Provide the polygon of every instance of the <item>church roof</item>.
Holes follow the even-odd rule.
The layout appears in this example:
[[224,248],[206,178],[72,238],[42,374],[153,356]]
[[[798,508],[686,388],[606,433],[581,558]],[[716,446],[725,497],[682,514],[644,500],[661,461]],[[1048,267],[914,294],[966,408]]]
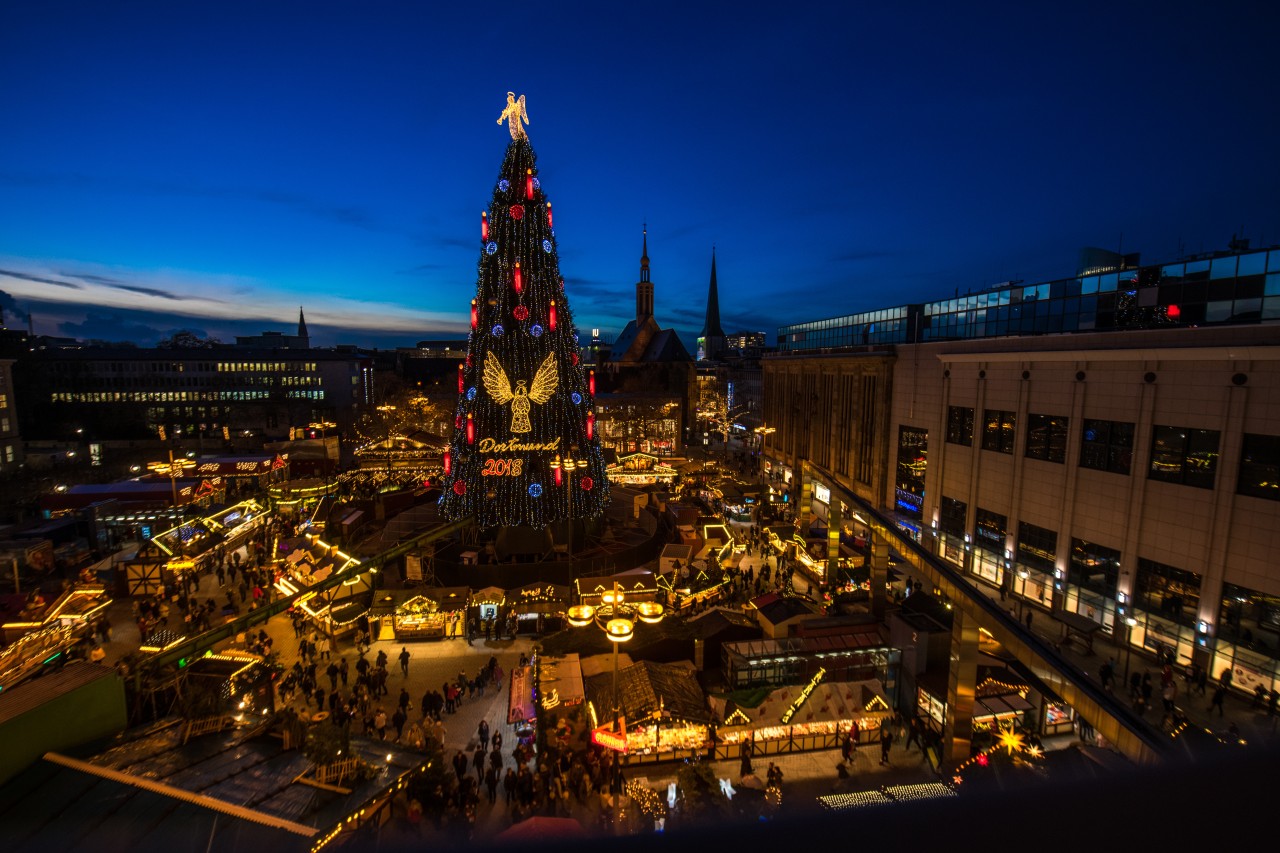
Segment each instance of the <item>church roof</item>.
[[673,329],[664,329],[653,337],[642,358],[643,362],[688,362],[693,360],[676,333]]

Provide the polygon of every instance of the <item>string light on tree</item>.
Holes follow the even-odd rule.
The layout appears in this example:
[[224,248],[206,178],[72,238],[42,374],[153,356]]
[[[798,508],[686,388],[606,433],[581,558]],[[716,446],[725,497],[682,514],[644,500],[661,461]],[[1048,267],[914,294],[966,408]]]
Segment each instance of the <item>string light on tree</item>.
[[[511,137],[490,203],[482,219],[482,240],[467,361],[461,368],[456,424],[440,503],[442,516],[453,520],[473,516],[482,527],[524,525],[541,528],[561,520],[593,518],[601,514],[608,499],[608,483],[595,429],[594,379],[580,364],[577,332],[560,268],[550,202],[538,176],[537,158],[523,127],[530,122],[523,98],[510,94],[499,122],[507,121]],[[558,453],[562,458],[572,452],[580,465],[570,479],[551,464]],[[552,483],[573,487],[547,492]]]

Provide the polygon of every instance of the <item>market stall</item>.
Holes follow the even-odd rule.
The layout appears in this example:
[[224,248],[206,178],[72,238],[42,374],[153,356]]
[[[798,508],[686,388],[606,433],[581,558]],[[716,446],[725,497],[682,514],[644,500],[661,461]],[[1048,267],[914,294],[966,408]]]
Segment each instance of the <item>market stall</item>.
[[476,618],[482,626],[491,620],[496,624],[498,618],[506,601],[506,591],[500,587],[490,586],[472,592],[470,599],[470,616]]
[[568,607],[571,592],[569,586],[547,583],[534,583],[506,592],[506,604],[517,616],[519,633],[538,633],[555,630],[562,626],[564,614]]
[[640,661],[619,669],[617,680],[617,716],[625,720],[625,736],[614,727],[613,679],[611,670],[585,678],[585,688],[593,729],[593,742],[618,751],[660,759],[688,756],[689,750],[701,750],[707,746],[711,714],[706,698],[689,662],[665,664],[648,661]]
[[227,551],[238,547],[266,521],[266,514],[255,500],[247,500],[228,507],[221,508],[201,518],[188,520],[153,537],[151,543],[165,559],[184,558],[193,561],[197,571],[202,570],[220,548]]
[[379,593],[369,614],[381,618],[381,630],[377,638],[400,641],[464,637],[464,623],[470,592],[467,587],[442,588],[437,586],[420,592],[406,591]]
[[817,674],[805,684],[784,686],[773,691],[757,707],[728,709],[726,699],[713,699],[711,704],[725,724],[719,733],[724,744],[754,742],[759,750],[767,754],[770,750],[766,742],[817,736],[843,735],[857,728],[856,740],[861,744],[870,743],[883,720],[891,718],[893,713],[889,699],[879,681],[828,682]]

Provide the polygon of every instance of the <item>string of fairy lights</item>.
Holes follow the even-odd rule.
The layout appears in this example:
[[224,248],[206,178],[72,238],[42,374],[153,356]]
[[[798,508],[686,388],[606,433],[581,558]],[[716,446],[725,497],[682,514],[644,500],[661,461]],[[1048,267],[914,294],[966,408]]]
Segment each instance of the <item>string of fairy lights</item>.
[[523,133],[509,144],[489,209],[481,214],[477,292],[471,303],[467,356],[457,369],[458,400],[454,413],[454,432],[445,456],[441,513],[451,520],[474,517],[481,526],[527,525],[539,528],[562,519],[598,517],[609,497],[604,458],[595,431],[595,374],[580,364],[578,335],[560,272],[551,205],[541,188],[534,151]]

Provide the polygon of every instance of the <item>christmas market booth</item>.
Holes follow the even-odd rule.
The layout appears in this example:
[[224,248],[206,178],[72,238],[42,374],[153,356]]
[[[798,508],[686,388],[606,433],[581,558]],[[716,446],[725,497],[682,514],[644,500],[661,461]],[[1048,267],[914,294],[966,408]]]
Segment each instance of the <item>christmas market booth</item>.
[[626,485],[672,484],[678,473],[675,468],[662,462],[655,456],[646,453],[638,452],[620,456],[613,462],[606,466],[606,473],[610,482]]
[[39,592],[32,594],[14,620],[4,623],[0,631],[3,643],[11,643],[24,635],[54,626],[66,628],[72,640],[92,635],[94,622],[107,608],[112,599],[105,587],[99,583],[77,584],[69,588],[50,604]]
[[705,750],[710,742],[712,716],[706,697],[698,683],[691,662],[663,663],[640,661],[619,669],[617,676],[617,713],[619,725],[615,725],[612,669],[602,663],[598,674],[585,676],[584,681],[594,743],[624,754],[624,763],[629,765],[689,758],[691,751]]
[[564,615],[570,604],[571,590],[569,586],[542,582],[530,584],[506,592],[506,605],[516,614],[518,633],[540,633],[556,630],[563,626]]
[[873,679],[851,682],[827,682],[825,670],[820,669],[807,683],[774,689],[755,707],[738,705],[726,697],[711,697],[711,707],[722,724],[718,734],[730,753],[734,744],[751,744],[753,754],[764,755],[838,747],[851,731],[859,745],[868,745],[877,741],[880,724],[893,716],[892,706],[879,681]]
[[[1074,715],[1070,707],[1047,702],[1043,721],[1034,719],[1030,688],[1017,677],[1005,670],[980,666],[972,713],[975,742],[989,741],[1002,729],[1015,728],[1038,732],[1042,730],[1047,734],[1060,732],[1064,723],[1067,731],[1071,731],[1071,721]],[[948,711],[947,696],[948,685],[946,670],[927,671],[917,678],[917,712],[935,732],[944,731]]]
[[382,591],[376,593],[370,615],[380,620],[380,629],[375,639],[402,641],[437,639],[465,636],[465,620],[471,592],[468,587],[434,587],[422,590]]
[[368,613],[371,605],[374,569],[366,567],[358,560],[314,535],[308,534],[281,541],[277,547],[278,558],[273,565],[276,575],[275,587],[283,595],[292,595],[300,591],[306,591],[338,575],[344,576],[341,583],[335,583],[318,592],[310,591],[300,597],[298,606],[305,614],[318,622],[328,634],[339,637],[353,633],[360,618]]
[[665,593],[659,585],[653,572],[645,569],[635,569],[607,577],[588,577],[575,580],[574,587],[579,603],[584,605],[599,606],[605,593],[613,591],[615,583],[628,602],[644,602],[661,601]]
[[186,521],[175,527],[158,534],[140,549],[132,562],[140,565],[137,571],[131,571],[126,564],[130,588],[147,583],[146,577],[149,573],[141,566],[166,564],[172,576],[162,579],[165,583],[176,582],[181,579],[172,575],[175,571],[179,574],[204,571],[220,549],[229,552],[243,544],[247,538],[265,522],[266,516],[261,506],[254,500],[247,500],[228,507],[220,507],[203,517]]
[[673,611],[680,612],[699,606],[715,604],[726,595],[730,587],[729,579],[716,560],[696,559],[659,577],[657,583],[666,596],[666,601]]
[[506,601],[506,590],[496,586],[488,586],[472,592],[470,598],[470,615],[478,620],[482,626],[491,620],[495,622],[503,612],[503,607]]

